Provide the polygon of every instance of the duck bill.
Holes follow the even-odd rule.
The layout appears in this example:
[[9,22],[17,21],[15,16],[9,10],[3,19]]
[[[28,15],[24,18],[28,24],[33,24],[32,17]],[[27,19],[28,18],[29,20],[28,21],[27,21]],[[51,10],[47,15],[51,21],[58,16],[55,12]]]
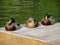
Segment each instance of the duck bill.
[[11,24],[11,19],[10,21],[6,24]]
[[46,20],[49,18],[46,16],[45,19]]

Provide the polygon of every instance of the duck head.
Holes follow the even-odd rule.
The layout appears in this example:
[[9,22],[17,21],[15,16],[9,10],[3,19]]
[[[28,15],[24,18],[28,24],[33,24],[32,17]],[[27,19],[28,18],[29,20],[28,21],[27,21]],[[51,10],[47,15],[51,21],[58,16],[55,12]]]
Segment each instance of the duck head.
[[10,18],[10,20],[6,23],[9,24],[15,23],[15,19],[14,18]]
[[29,22],[33,23],[34,22],[34,18],[30,17],[28,20],[28,23],[31,23]]
[[45,18],[47,16],[49,19],[50,17],[50,15],[49,14],[45,14]]

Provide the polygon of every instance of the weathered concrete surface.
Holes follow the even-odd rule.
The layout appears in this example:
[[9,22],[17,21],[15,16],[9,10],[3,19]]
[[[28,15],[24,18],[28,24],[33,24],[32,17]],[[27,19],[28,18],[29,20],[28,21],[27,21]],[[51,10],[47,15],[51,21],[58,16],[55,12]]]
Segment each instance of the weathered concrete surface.
[[21,26],[22,27],[18,30],[12,31],[7,31],[3,28],[0,28],[0,32],[2,32],[15,35],[24,37],[36,40],[43,41],[43,42],[56,43],[58,45],[60,45],[60,23],[56,23],[56,24],[48,26],[39,25],[38,27],[34,28],[28,28]]

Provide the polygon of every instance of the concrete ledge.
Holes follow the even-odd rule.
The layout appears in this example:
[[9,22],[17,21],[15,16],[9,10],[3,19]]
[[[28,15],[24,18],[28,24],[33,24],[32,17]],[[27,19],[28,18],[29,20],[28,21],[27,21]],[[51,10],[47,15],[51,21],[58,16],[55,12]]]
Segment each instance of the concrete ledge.
[[1,39],[0,44],[3,45],[18,45],[16,44],[21,45],[60,45],[60,23],[56,23],[56,24],[48,26],[39,25],[38,27],[34,28],[28,28],[21,26],[23,28],[18,29],[20,30],[11,31],[7,31],[3,28],[4,27],[0,28],[0,41]]

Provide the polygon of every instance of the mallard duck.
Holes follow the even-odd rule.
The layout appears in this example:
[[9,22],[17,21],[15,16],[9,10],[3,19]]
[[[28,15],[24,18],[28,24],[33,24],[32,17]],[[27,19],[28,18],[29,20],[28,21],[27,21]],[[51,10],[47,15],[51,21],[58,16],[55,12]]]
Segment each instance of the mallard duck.
[[44,25],[51,25],[55,23],[55,18],[54,20],[53,16],[51,16],[47,14],[46,15],[44,19],[42,19],[41,23]]
[[34,28],[38,26],[38,22],[33,18],[31,17],[25,22],[25,26],[29,28]]
[[49,16],[45,15],[47,16],[43,19],[42,18],[42,22],[41,20],[42,25],[51,25],[51,21],[49,20]]
[[13,31],[19,28],[20,26],[20,25],[16,23],[14,18],[10,18],[9,22],[7,22],[6,26],[5,24],[5,29],[8,31]]

